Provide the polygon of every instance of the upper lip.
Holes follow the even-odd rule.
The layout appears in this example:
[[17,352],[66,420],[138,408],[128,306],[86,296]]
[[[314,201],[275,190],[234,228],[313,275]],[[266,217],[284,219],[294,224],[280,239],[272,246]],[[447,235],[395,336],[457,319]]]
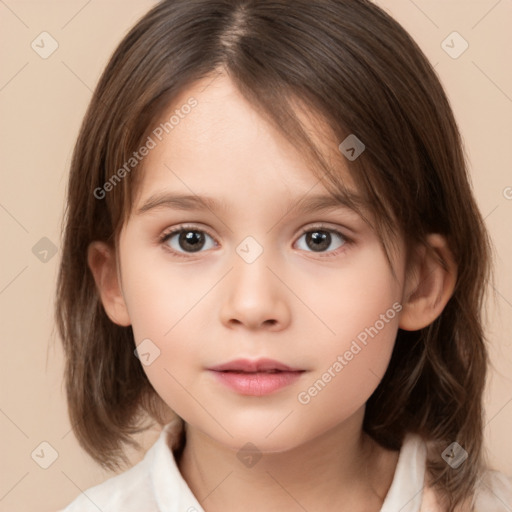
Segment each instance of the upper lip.
[[286,371],[291,372],[304,371],[304,370],[292,367],[271,359],[262,359],[257,360],[239,359],[215,366],[209,368],[209,370],[216,371],[235,371],[252,373],[276,370],[277,371]]

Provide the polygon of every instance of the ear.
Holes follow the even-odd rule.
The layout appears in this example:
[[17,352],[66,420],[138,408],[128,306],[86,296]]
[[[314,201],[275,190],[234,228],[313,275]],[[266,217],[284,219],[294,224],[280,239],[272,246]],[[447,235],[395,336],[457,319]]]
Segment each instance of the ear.
[[122,292],[121,283],[116,260],[115,250],[104,242],[98,241],[94,241],[89,244],[88,251],[88,264],[94,278],[103,305],[107,315],[116,325],[127,326],[131,324],[127,309]]
[[457,275],[457,266],[445,238],[437,234],[432,234],[427,237],[427,243],[432,248],[431,252],[424,246],[418,247],[415,255],[410,263],[404,288],[403,307],[400,318],[399,327],[404,330],[413,331],[421,329],[431,324],[441,313],[452,295],[455,287]]

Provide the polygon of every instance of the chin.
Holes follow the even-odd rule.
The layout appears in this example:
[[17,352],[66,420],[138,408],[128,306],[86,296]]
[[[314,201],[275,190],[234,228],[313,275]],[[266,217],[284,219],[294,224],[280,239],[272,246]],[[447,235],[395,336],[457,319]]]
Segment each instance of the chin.
[[[218,428],[208,431],[200,430],[206,435],[216,442],[237,452],[249,443],[255,446],[259,452],[266,453],[276,453],[285,452],[293,449],[307,440],[298,436],[296,431],[279,427],[273,433],[272,430],[275,426],[269,428],[268,424],[264,422],[253,422],[249,424],[243,424],[231,425],[228,429],[231,436],[223,430]],[[250,446],[246,448],[250,450]]]

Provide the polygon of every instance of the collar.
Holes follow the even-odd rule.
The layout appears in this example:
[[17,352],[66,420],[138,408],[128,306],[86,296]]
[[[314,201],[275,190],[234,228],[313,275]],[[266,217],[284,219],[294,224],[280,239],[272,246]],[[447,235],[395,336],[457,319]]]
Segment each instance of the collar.
[[[171,440],[177,437],[182,423],[178,420],[165,425],[157,441],[147,453],[150,465],[150,477],[155,499],[161,512],[205,512],[192,492],[180,472],[173,454]],[[387,494],[380,512],[420,512],[422,502],[426,462],[426,446],[423,440],[419,435],[409,433],[405,436],[400,452],[392,483]]]

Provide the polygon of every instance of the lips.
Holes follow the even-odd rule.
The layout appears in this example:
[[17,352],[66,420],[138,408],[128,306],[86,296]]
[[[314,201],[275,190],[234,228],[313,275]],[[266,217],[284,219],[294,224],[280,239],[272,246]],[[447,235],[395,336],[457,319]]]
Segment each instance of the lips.
[[248,373],[256,373],[263,372],[267,373],[286,372],[298,372],[305,371],[300,369],[291,367],[277,361],[270,359],[249,360],[245,359],[239,359],[230,362],[209,368],[211,371],[231,372]]
[[239,359],[220,365],[208,368],[221,383],[237,393],[241,395],[260,396],[271,394],[296,382],[306,370],[294,368],[274,360],[268,359],[251,360]]

